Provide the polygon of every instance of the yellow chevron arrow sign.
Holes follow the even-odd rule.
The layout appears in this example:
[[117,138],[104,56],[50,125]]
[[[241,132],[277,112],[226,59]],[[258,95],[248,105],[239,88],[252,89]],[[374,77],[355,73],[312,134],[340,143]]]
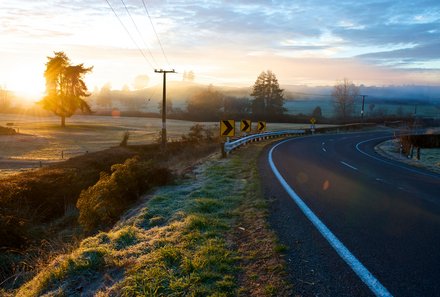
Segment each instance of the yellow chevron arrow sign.
[[233,137],[235,134],[235,121],[233,120],[221,120],[220,123],[220,136],[231,137]]

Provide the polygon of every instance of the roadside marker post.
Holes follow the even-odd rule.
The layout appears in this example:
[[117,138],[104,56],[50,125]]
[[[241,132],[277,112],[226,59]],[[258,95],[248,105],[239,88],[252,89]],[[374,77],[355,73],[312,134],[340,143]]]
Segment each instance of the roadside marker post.
[[315,126],[316,120],[313,116],[310,120],[311,126],[311,128],[310,129],[312,134],[314,134],[315,130]]

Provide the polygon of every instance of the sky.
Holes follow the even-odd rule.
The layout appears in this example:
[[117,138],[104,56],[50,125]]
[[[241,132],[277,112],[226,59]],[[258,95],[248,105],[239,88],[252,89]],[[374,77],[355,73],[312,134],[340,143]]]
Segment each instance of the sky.
[[262,71],[270,69],[276,74],[281,85],[332,85],[346,77],[357,84],[381,86],[390,85],[440,85],[440,1],[404,0],[308,0],[297,1],[269,0],[248,1],[244,0],[93,0],[0,0],[0,86],[36,100],[44,94],[45,83],[43,75],[48,56],[53,56],[54,51],[63,51],[70,57],[72,64],[84,63],[86,67],[93,66],[93,72],[85,78],[90,91],[109,83],[113,89],[120,89],[125,85],[131,88],[137,75],[148,75],[151,85],[159,83],[162,78],[154,69],[176,70],[177,74],[168,74],[169,80],[182,80],[183,71],[194,71],[196,82],[217,85],[251,86]]

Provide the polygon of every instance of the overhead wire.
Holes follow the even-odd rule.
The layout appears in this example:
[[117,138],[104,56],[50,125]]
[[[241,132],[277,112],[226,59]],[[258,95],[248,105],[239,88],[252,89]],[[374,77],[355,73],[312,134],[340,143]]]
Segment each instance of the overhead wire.
[[143,5],[150,22],[156,37],[161,49],[163,55],[165,60],[169,67],[171,65],[166,54],[165,53],[162,43],[160,40],[159,36],[156,30],[150,14],[149,13],[146,3],[146,0],[142,0]]
[[148,51],[151,58],[154,63],[154,64],[158,65],[153,55],[144,38],[132,16],[124,0],[121,0],[122,3],[126,11],[134,26],[141,39],[144,44],[144,45]]
[[121,19],[111,4],[108,0],[105,0],[122,26],[125,30],[125,31],[139,51],[149,65],[154,70],[155,67],[154,66],[149,60],[138,44],[130,33],[130,32]]

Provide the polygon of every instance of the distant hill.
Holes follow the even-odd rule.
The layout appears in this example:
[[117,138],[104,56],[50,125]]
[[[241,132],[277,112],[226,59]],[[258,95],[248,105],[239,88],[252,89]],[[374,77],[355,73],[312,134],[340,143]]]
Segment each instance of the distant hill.
[[[440,102],[440,86],[390,86],[382,87],[368,86],[360,85],[360,94],[367,95],[365,102],[366,106],[374,104],[378,107],[381,105],[387,105],[385,109],[393,113],[401,106],[409,106],[403,109],[403,113],[410,113],[417,104],[433,106],[434,109],[429,114],[435,115]],[[162,100],[162,85],[158,84],[141,90],[103,90],[92,95],[91,99],[92,105],[95,110],[113,108],[118,108],[122,110],[136,110],[142,112],[150,112],[157,113]],[[317,106],[321,106],[326,116],[332,116],[333,111],[332,102],[333,99],[331,95],[334,86],[283,85],[286,102],[286,108],[292,113],[310,113]],[[176,81],[169,81],[167,84],[167,99],[173,102],[173,108],[185,110],[188,99],[192,96],[208,88],[208,85],[200,84],[192,82]],[[252,86],[244,87],[238,87],[220,86],[212,85],[216,90],[228,96],[237,97],[249,97],[252,90]],[[388,105],[392,105],[396,107],[390,109]]]
[[[388,86],[384,87],[368,86],[360,85],[360,94],[367,95],[370,99],[391,101],[428,101],[440,104],[440,86]],[[314,87],[297,85],[288,85],[286,86],[282,86],[285,90],[285,95],[286,99],[294,100],[298,99],[303,100],[311,99],[316,100],[332,99],[331,94],[334,86],[318,86]]]
[[[94,93],[90,99],[92,101],[95,108],[116,107],[126,109],[126,108],[152,112],[157,112],[159,104],[162,102],[162,85],[161,84],[140,90],[128,90],[124,91],[120,90],[110,90],[106,92],[102,90],[98,93]],[[186,108],[186,103],[191,96],[207,89],[209,85],[200,84],[191,82],[175,81],[167,82],[167,99],[173,101],[173,107],[184,109]],[[251,91],[251,87],[238,87],[218,86],[212,85],[216,90],[228,96],[241,97],[248,97]],[[109,103],[107,107],[106,103]]]

